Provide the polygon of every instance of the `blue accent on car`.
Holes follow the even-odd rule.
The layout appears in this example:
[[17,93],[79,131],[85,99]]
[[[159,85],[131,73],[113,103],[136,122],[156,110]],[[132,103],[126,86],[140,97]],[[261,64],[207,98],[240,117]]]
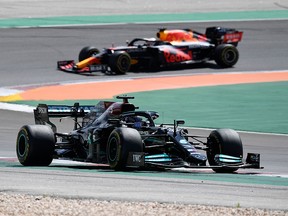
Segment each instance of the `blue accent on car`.
[[216,155],[215,158],[216,159],[220,161],[220,162],[227,163],[242,163],[242,158],[238,157],[228,156],[230,155],[218,154],[220,155]]

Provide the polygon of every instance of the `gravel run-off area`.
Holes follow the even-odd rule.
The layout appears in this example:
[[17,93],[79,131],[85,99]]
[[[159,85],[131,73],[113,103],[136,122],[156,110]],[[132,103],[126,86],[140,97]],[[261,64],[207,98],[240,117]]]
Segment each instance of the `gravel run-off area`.
[[178,204],[151,202],[132,202],[110,201],[101,201],[93,199],[82,199],[55,197],[39,195],[30,195],[0,192],[0,216],[8,216],[12,215],[23,216],[34,216],[38,215],[55,216],[79,216],[83,215],[87,216],[92,215],[102,216],[103,215],[116,216],[120,215],[139,216],[143,215],[147,216],[151,215],[180,216],[191,215],[195,216],[200,215],[210,216],[215,215],[223,215],[227,216],[231,215],[244,216],[252,215],[254,216],[275,215],[288,216],[288,211],[273,210],[263,209],[243,208],[241,206],[229,207],[225,207],[197,205]]

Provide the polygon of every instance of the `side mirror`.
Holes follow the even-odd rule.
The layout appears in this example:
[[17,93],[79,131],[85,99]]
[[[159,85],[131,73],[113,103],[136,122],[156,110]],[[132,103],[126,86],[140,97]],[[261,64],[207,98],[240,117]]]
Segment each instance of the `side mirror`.
[[174,120],[174,136],[176,136],[176,130],[178,126],[178,125],[182,125],[186,123],[185,122],[184,120]]
[[118,119],[108,119],[107,123],[108,122],[110,124],[119,125],[120,124],[120,120]]
[[176,120],[176,125],[184,125],[185,123],[185,121],[183,120]]

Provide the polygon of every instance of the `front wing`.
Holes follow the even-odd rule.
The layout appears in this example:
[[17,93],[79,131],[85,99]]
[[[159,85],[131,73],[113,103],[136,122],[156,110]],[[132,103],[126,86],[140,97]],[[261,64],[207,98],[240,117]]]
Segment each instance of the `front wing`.
[[145,156],[143,152],[130,152],[128,156],[127,165],[129,167],[155,167],[167,169],[176,168],[208,168],[212,169],[217,168],[245,168],[262,169],[264,168],[260,166],[260,154],[256,153],[248,153],[246,159],[245,164],[244,162],[234,163],[222,163],[221,165],[213,166],[201,166],[191,165],[177,157],[174,156],[172,157],[166,154],[162,154]]
[[61,71],[73,73],[84,73],[101,72],[106,72],[107,70],[107,66],[103,65],[90,65],[86,67],[82,68],[81,69],[76,67],[76,64],[74,60],[65,60],[63,61],[58,61],[57,64],[57,69]]

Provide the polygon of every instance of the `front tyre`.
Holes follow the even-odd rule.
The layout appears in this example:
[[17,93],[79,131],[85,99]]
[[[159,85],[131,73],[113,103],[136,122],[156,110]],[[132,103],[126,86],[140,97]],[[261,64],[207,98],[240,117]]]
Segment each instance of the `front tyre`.
[[83,48],[82,49],[79,53],[78,59],[79,61],[80,62],[94,55],[99,53],[99,50],[97,48],[89,46]]
[[54,134],[52,130],[49,126],[43,125],[25,125],[19,130],[16,142],[16,153],[19,161],[22,165],[27,166],[48,166],[52,162],[55,144],[55,138]]
[[[230,173],[234,172],[239,169],[235,167],[227,167],[230,166],[236,165],[242,162],[243,154],[243,149],[242,142],[239,135],[235,130],[229,129],[219,129],[211,132],[208,138],[208,145],[209,149],[207,151],[207,155],[208,161],[211,166],[219,166],[219,168],[211,168],[216,172],[221,172]],[[220,155],[226,158],[221,162]],[[227,160],[227,162],[224,161]]]
[[126,52],[116,52],[112,54],[109,59],[109,66],[112,72],[114,72],[117,74],[122,75],[129,71],[129,70],[131,66],[131,59],[130,55]]
[[143,146],[142,139],[138,131],[132,128],[117,128],[113,130],[108,139],[107,148],[107,159],[109,164],[112,169],[117,170],[125,170],[129,153],[130,152],[143,152]]
[[231,44],[221,44],[217,46],[215,50],[215,62],[220,66],[225,68],[234,66],[238,61],[239,57],[239,53],[236,47]]

